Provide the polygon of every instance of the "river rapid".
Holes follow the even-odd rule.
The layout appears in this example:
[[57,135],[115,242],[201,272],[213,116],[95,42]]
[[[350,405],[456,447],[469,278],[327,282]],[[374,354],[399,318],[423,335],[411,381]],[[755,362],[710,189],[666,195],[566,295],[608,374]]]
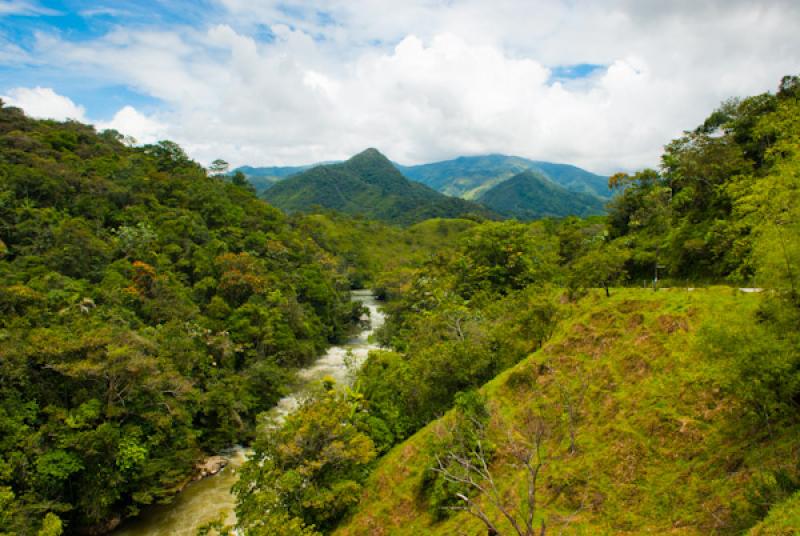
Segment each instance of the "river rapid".
[[[248,450],[242,446],[220,453],[229,459],[228,465],[216,475],[191,483],[168,505],[158,505],[145,509],[141,515],[126,522],[111,534],[115,536],[167,536],[180,535],[193,536],[199,527],[225,514],[229,525],[235,522],[234,506],[236,502],[230,490],[238,477],[237,470],[246,460]],[[341,384],[349,383],[349,372],[364,362],[370,350],[378,349],[378,345],[370,341],[370,336],[384,323],[384,317],[375,298],[370,290],[356,290],[351,293],[352,299],[360,302],[369,309],[371,321],[369,327],[361,331],[344,345],[332,347],[309,367],[300,370],[297,375],[298,383],[292,393],[281,399],[271,412],[272,416],[280,420],[296,409],[310,385],[317,381],[329,376]],[[348,368],[348,352],[354,357]]]

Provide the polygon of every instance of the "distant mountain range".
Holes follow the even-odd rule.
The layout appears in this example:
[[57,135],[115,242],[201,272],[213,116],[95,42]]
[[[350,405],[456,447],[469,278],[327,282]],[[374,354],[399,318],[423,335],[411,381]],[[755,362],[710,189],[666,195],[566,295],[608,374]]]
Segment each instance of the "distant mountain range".
[[319,164],[311,164],[313,165],[278,167],[260,167],[242,166],[233,171],[241,171],[248,179],[258,192],[262,192],[278,182],[290,176],[307,170]]
[[[467,213],[478,213],[484,209],[466,201],[476,201],[502,216],[524,219],[573,215],[584,216],[603,213],[605,203],[609,197],[607,178],[571,165],[531,160],[515,156],[497,155],[462,157],[451,160],[413,166],[405,166],[391,162],[375,149],[370,149],[345,162],[282,167],[238,167],[267,200],[287,211],[307,211],[314,205],[401,223],[417,222],[423,214],[446,216]],[[431,197],[436,192],[452,197]]]
[[452,218],[473,215],[485,217],[496,217],[493,213],[480,205],[469,201],[444,195],[422,184],[408,180],[385,156],[375,149],[369,149],[342,163],[313,166],[276,183],[262,194],[270,203],[288,212],[303,212],[311,210],[316,206],[332,209],[351,215],[359,215],[392,223],[409,224],[436,217]]
[[554,182],[538,171],[528,169],[496,185],[479,196],[477,201],[502,216],[522,220],[532,220],[547,217],[556,217],[571,215],[584,217],[603,213],[605,201],[597,196],[588,193],[572,192]]
[[521,157],[500,155],[487,155],[484,156],[461,157],[451,160],[414,166],[397,166],[408,178],[427,185],[443,193],[467,199],[476,199],[491,188],[526,170],[537,171],[550,180],[570,191],[586,193],[605,198],[610,197],[607,185],[607,177],[597,175],[572,165],[530,160]]

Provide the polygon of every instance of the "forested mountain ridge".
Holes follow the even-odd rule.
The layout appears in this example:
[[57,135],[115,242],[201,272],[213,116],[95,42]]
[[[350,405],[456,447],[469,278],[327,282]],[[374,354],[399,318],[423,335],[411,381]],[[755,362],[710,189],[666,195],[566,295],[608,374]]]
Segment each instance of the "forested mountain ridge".
[[485,191],[526,170],[537,171],[555,183],[570,191],[591,194],[604,198],[611,197],[607,184],[607,178],[587,171],[572,165],[530,160],[525,158],[495,154],[482,156],[461,157],[451,160],[413,166],[397,166],[407,177],[427,185],[443,193],[467,199],[478,199]]
[[[519,173],[529,169],[540,173],[555,183],[572,192],[592,194],[604,198],[610,197],[610,192],[607,186],[607,177],[596,175],[573,165],[531,160],[519,157],[500,155],[487,155],[483,156],[461,157],[452,160],[408,166],[395,163],[394,165],[409,179],[422,183],[444,194],[471,200],[477,199],[482,193]],[[241,171],[260,193],[287,177],[326,163],[309,165],[278,167],[262,167],[242,166],[233,171]]]
[[289,212],[303,212],[311,210],[315,206],[336,210],[346,214],[357,215],[394,223],[409,224],[435,217],[491,216],[490,212],[479,205],[460,199],[448,197],[421,184],[410,181],[403,176],[385,156],[375,149],[369,149],[340,164],[321,165],[290,177],[276,184],[264,192],[263,196],[272,204]]
[[582,217],[603,214],[605,201],[595,195],[568,191],[536,171],[526,170],[496,185],[478,196],[477,201],[501,215],[522,220],[531,220],[552,217],[577,216]]
[[233,173],[239,172],[243,173],[248,180],[259,193],[267,189],[276,183],[290,176],[307,170],[319,164],[295,166],[280,166],[262,167],[242,166],[233,170]]
[[0,105],[0,534],[48,534],[107,529],[146,505],[169,500],[193,474],[195,462],[204,454],[247,439],[257,414],[271,407],[292,379],[292,369],[308,362],[330,343],[347,335],[350,323],[362,313],[348,301],[349,281],[339,272],[336,259],[292,228],[284,215],[245,189],[208,174],[172,142],[129,148],[114,130],[97,134],[92,127],[75,122],[40,121],[26,118],[20,109]]

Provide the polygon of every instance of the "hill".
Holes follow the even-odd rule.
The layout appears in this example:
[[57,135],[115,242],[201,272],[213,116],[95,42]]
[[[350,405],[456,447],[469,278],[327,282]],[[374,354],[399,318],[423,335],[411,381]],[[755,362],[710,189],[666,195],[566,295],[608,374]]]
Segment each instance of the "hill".
[[486,217],[492,215],[488,210],[472,202],[446,196],[418,183],[407,180],[385,156],[375,149],[368,149],[343,163],[318,166],[284,180],[267,190],[263,195],[270,203],[288,212],[306,212],[317,206],[335,210],[346,214],[357,215],[394,223],[409,224],[436,217],[459,217],[472,214]]
[[234,173],[238,171],[243,173],[249,181],[256,189],[260,193],[267,189],[276,183],[290,176],[307,170],[318,164],[313,165],[291,166],[255,167],[247,166],[242,166],[233,170]]
[[[525,504],[526,468],[514,457],[534,443],[542,430],[536,463],[542,461],[535,490],[538,506],[534,520],[535,532],[544,518],[549,532],[574,534],[659,533],[694,534],[739,533],[752,523],[753,504],[762,501],[783,467],[792,465],[797,426],[776,427],[768,433],[743,416],[736,394],[720,388],[730,378],[718,355],[707,354],[696,344],[697,332],[727,311],[746,317],[760,298],[722,289],[657,293],[633,289],[616,291],[609,300],[594,292],[570,308],[545,346],[482,387],[489,414],[482,435],[493,484],[476,470],[473,475],[486,491],[473,495],[473,510],[481,509],[503,534],[516,534],[493,501],[516,513],[515,506]],[[463,510],[440,511],[435,505],[437,456],[444,457],[440,446],[458,433],[458,411],[452,411],[388,452],[368,478],[354,514],[335,531],[336,535],[377,534],[486,534],[484,523]],[[757,534],[795,534],[789,529]]]
[[[286,423],[277,442],[266,433],[257,439],[238,488],[239,528],[255,536],[291,524],[297,534],[685,534],[800,534],[800,459],[798,452],[800,372],[800,253],[799,198],[800,77],[784,77],[777,93],[727,101],[702,124],[667,145],[660,169],[612,176],[608,181],[619,192],[610,203],[608,218],[485,222],[459,232],[452,247],[441,247],[422,264],[376,278],[388,297],[385,323],[377,335],[385,348],[372,352],[356,373],[352,390],[338,391],[326,382]],[[745,293],[730,287],[695,288],[703,280],[763,287],[763,293]],[[623,282],[633,286],[652,277],[652,290],[616,287]]]
[[[594,174],[575,166],[542,161],[536,161],[514,156],[496,155],[461,157],[451,160],[413,166],[395,165],[406,178],[422,183],[439,192],[451,196],[472,200],[477,199],[483,192],[523,171],[530,169],[537,171],[554,182],[570,191],[591,194],[604,198],[610,197],[606,177]],[[303,172],[320,164],[279,167],[260,167],[242,166],[233,171],[241,171],[256,188],[261,193],[276,183],[292,175]]]
[[604,200],[591,194],[571,192],[548,179],[540,173],[529,169],[518,174],[513,177],[498,184],[479,196],[479,202],[503,216],[516,218],[522,220],[532,220],[547,217],[559,217],[571,215],[584,217],[604,213]]
[[414,166],[397,166],[405,176],[443,193],[467,199],[477,199],[484,192],[525,170],[534,170],[570,191],[592,194],[604,198],[610,197],[607,185],[607,177],[597,175],[572,165],[530,160],[521,157],[501,155],[486,155],[484,156],[461,157],[451,160]]

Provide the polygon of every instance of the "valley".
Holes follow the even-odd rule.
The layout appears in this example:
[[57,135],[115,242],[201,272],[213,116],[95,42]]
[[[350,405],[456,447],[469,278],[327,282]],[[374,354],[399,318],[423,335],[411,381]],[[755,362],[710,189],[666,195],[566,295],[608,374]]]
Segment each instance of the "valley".
[[[797,404],[800,397],[800,153],[800,79],[787,75],[775,91],[724,102],[700,124],[665,145],[660,167],[610,175],[602,196],[597,177],[568,166],[519,168],[503,180],[479,175],[494,159],[460,160],[415,171],[437,189],[409,180],[386,156],[371,148],[341,163],[323,164],[283,177],[260,196],[248,179],[201,166],[173,141],[133,144],[118,132],[74,121],[35,119],[13,105],[0,108],[0,534],[195,534],[270,536],[417,534],[795,534],[800,526],[800,469]],[[194,483],[197,462],[243,444],[247,454],[217,475]],[[443,176],[453,162],[476,174]],[[435,191],[458,186],[461,199]]]

